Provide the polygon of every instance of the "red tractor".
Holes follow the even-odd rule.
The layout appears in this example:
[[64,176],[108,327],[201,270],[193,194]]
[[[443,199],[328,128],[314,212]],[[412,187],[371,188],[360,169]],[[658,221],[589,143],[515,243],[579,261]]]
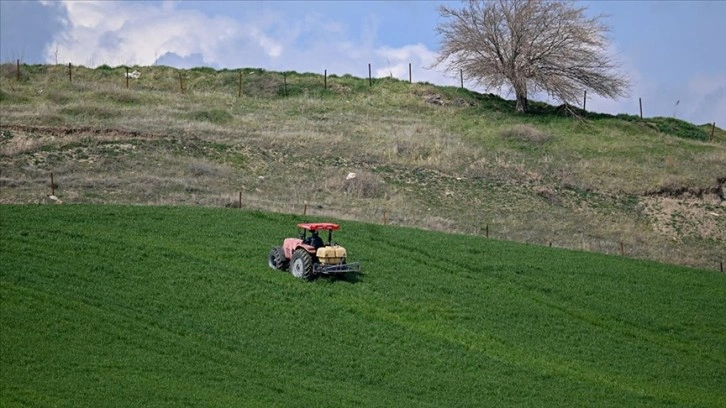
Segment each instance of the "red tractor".
[[[334,243],[332,239],[332,232],[340,229],[339,225],[332,223],[302,223],[297,225],[300,229],[299,238],[285,238],[282,247],[273,247],[270,251],[268,257],[268,264],[271,268],[284,271],[288,270],[297,278],[309,280],[321,275],[328,275],[360,272],[360,263],[346,263],[347,252],[345,248]],[[326,244],[319,235],[319,231],[328,231]]]

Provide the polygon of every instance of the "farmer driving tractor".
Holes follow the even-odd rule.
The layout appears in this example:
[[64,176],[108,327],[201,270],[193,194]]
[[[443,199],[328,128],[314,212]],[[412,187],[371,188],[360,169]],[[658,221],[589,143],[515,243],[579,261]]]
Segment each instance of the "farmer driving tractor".
[[318,233],[317,230],[313,230],[310,237],[307,238],[304,243],[312,246],[316,249],[324,246],[324,242],[323,242],[322,238],[320,238]]

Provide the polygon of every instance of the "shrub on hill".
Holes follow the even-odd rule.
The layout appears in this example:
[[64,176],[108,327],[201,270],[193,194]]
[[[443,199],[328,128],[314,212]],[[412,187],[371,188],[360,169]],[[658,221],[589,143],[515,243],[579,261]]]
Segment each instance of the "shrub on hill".
[[703,141],[708,140],[708,135],[704,130],[693,124],[675,118],[661,117],[655,117],[648,120],[651,122],[659,132],[668,134],[683,138],[699,140]]

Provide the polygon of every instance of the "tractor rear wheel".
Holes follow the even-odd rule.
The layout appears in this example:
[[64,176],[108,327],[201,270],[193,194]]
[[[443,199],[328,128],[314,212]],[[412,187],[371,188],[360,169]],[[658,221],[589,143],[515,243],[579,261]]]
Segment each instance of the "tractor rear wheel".
[[290,273],[297,278],[309,280],[313,278],[312,262],[312,258],[310,254],[304,249],[298,247],[293,253],[290,263]]
[[272,248],[268,255],[268,266],[273,269],[277,270],[281,270],[283,271],[287,269],[287,261],[282,253],[282,248]]

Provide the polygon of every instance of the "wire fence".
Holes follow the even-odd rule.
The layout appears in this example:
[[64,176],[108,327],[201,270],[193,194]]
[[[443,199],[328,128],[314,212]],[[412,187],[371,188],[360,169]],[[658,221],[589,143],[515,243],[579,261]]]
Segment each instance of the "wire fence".
[[[48,66],[43,70],[32,70],[17,59],[12,73],[6,71],[14,64],[6,64],[5,76],[14,76],[17,81],[31,81],[33,75],[45,74],[59,80],[66,80],[70,84],[84,80],[83,76],[84,72],[100,72],[102,82],[129,89],[177,92],[182,95],[195,91],[206,92],[213,90],[223,91],[237,96],[270,97],[287,97],[318,92],[345,93],[391,80],[414,84],[414,75],[412,64],[408,63],[408,80],[397,79],[392,76],[374,78],[372,63],[367,64],[367,78],[354,77],[349,74],[341,76],[328,74],[327,68],[321,73],[275,72],[248,68],[216,70],[212,68],[204,67],[181,69],[165,66],[154,66],[152,73],[148,75],[138,70],[145,68],[123,66],[114,68],[104,65],[92,69],[73,64]],[[712,121],[708,130],[699,129],[679,132],[679,136],[710,141],[714,140],[716,132],[716,122]],[[633,116],[645,121],[643,98],[638,97],[637,115],[620,114],[626,119],[631,120]],[[587,114],[587,90],[583,90],[583,96],[580,114]],[[464,73],[459,70],[459,89],[466,89]],[[659,119],[657,126],[661,131],[674,126]],[[98,82],[100,78],[94,77],[93,81]]]
[[[337,208],[328,204],[323,204],[305,201],[297,203],[288,201],[284,202],[246,195],[241,191],[236,193],[216,197],[210,204],[233,209],[258,210],[292,214],[299,214],[303,219],[308,218],[332,217],[336,218],[376,223],[386,226],[401,226],[421,228],[451,233],[456,233],[479,236],[489,239],[522,242],[522,240],[498,230],[496,226],[485,223],[481,225],[469,225],[462,228],[446,223],[443,219],[430,214],[426,215],[414,214],[407,212],[395,211],[385,208],[352,208],[348,205],[344,208]],[[629,248],[629,244],[622,240],[616,242],[607,240],[599,240],[578,246],[573,246],[572,242],[562,243],[552,240],[543,241],[539,238],[538,242],[524,242],[529,244],[587,251],[632,258],[649,257],[635,248]],[[49,182],[50,193],[47,203],[54,204],[60,204],[64,203],[55,195],[60,186],[56,183],[56,175],[51,171]],[[715,261],[715,269],[724,273],[724,263],[721,259]],[[161,204],[170,204],[163,201]]]

